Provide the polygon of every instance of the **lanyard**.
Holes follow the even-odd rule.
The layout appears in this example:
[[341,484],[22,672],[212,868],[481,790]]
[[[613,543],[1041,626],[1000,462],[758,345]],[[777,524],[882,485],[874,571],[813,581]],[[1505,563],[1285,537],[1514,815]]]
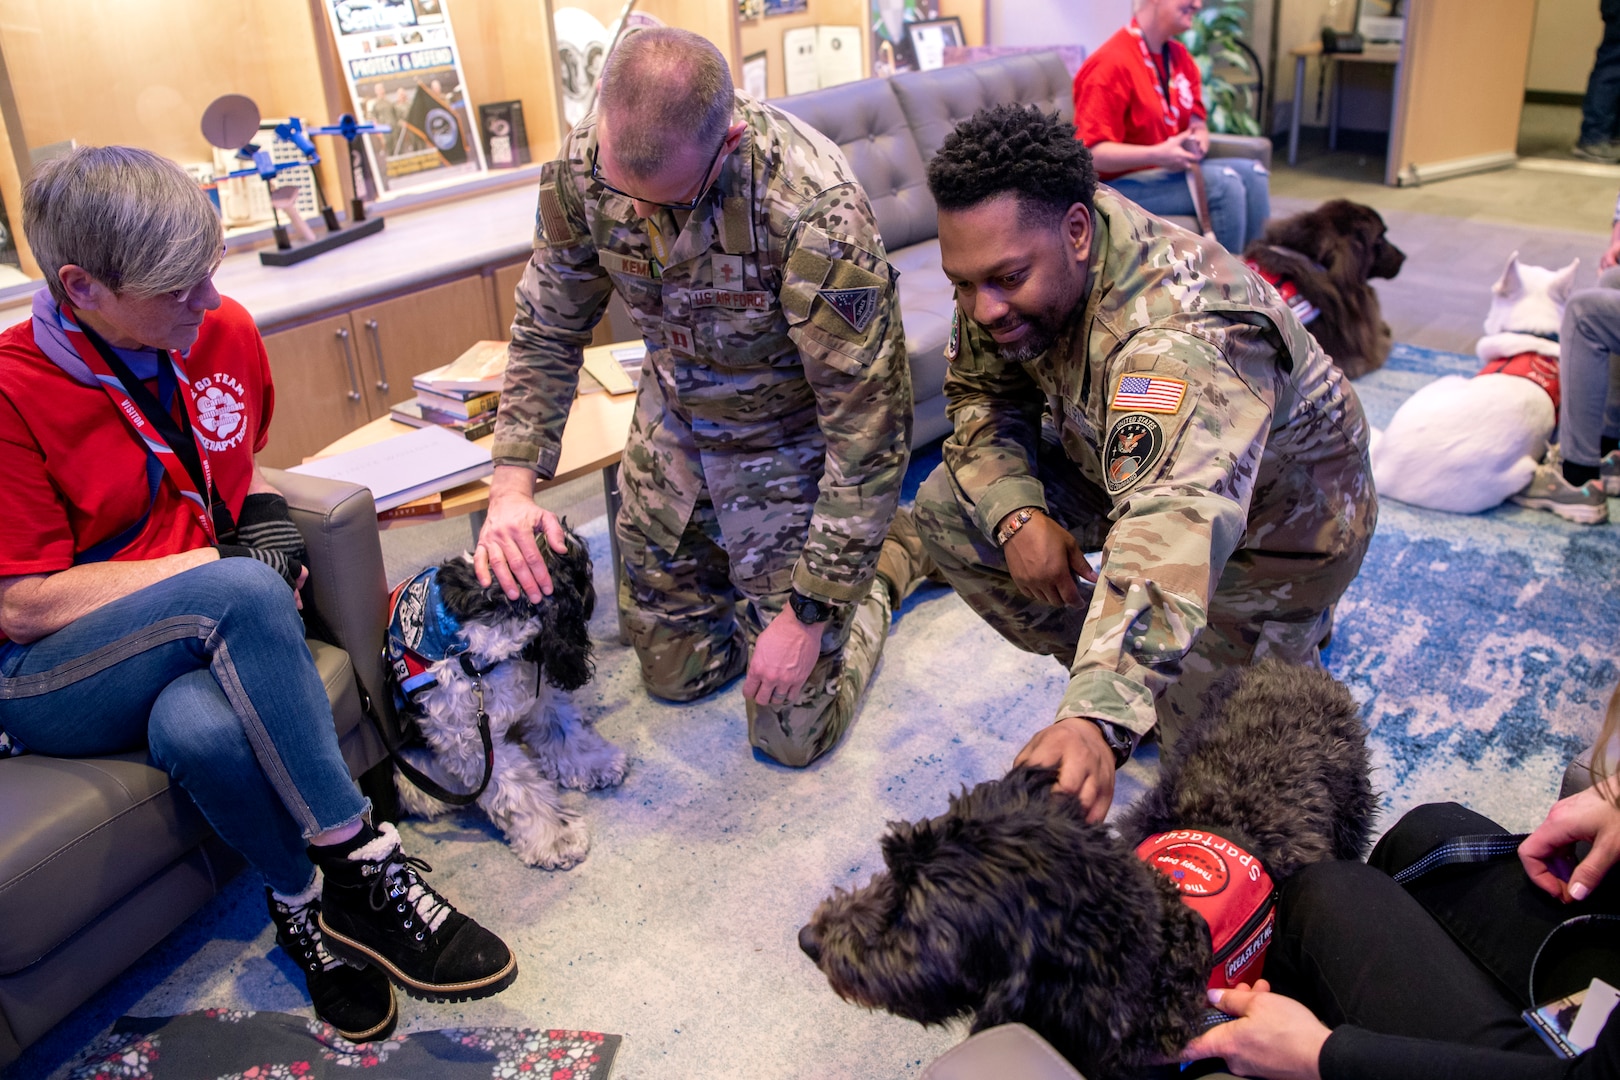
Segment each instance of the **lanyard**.
[[[229,511],[214,489],[209,460],[194,438],[192,425],[195,403],[188,383],[172,353],[164,352],[158,368],[160,391],[167,397],[172,386],[182,401],[181,419],[177,422],[95,330],[80,322],[70,306],[62,306],[69,343],[95,375],[117,410],[187,501],[198,524],[211,543],[219,543],[219,536],[235,530]],[[87,340],[94,348],[84,349],[82,342]]]
[[1168,38],[1161,47],[1162,67],[1155,62],[1149,50],[1137,19],[1133,16],[1128,28],[1130,33],[1136,38],[1143,60],[1154,76],[1154,84],[1159,93],[1166,117],[1173,131],[1179,129],[1180,111],[1172,102],[1169,91],[1170,75],[1170,54]]

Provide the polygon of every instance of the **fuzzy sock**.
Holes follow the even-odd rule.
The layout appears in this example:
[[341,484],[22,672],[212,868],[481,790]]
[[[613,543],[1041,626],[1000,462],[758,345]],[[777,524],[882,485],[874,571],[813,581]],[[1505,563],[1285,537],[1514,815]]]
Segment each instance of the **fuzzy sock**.
[[377,838],[379,834],[371,825],[362,820],[359,831],[349,839],[332,845],[310,845],[310,851],[320,853],[323,857],[344,858]]
[[1587,482],[1599,479],[1599,466],[1583,465],[1565,460],[1562,464],[1562,472],[1565,480],[1573,486],[1578,488]]

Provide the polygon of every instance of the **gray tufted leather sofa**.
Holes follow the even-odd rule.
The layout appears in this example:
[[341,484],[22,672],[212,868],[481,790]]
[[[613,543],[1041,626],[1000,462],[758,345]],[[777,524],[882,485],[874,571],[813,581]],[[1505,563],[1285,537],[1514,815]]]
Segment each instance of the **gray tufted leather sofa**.
[[[142,751],[89,759],[60,759],[30,754],[0,761],[0,1066],[4,1066],[199,909],[243,866],[243,859],[216,837],[188,797]],[[384,760],[385,752],[373,724],[364,718],[359,686],[383,687],[381,649],[385,627],[387,592],[373,499],[366,488],[266,469],[267,477],[285,494],[310,552],[311,577],[304,593],[309,626],[325,626],[330,639],[307,642],[331,700],[343,757],[355,777]],[[388,723],[393,720],[389,701],[376,702]]]
[[[1072,77],[1059,52],[1038,52],[880,79],[867,79],[772,102],[806,122],[840,146],[870,198],[890,261],[900,273],[899,296],[913,379],[914,415],[913,445],[921,445],[950,433],[942,387],[947,364],[943,356],[955,303],[951,287],[940,267],[936,207],[926,185],[926,165],[956,125],[982,108],[1003,103],[1034,104],[1073,120]],[[1271,144],[1266,139],[1213,135],[1210,156],[1252,157],[1269,165]],[[1171,219],[1192,227],[1192,220]]]

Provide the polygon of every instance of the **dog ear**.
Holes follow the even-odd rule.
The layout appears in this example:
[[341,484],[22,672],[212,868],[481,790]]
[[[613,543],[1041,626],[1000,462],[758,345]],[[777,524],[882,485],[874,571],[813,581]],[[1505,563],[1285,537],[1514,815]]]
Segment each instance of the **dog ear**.
[[914,823],[890,822],[888,831],[882,839],[881,848],[885,861],[896,884],[905,889],[915,884],[920,869],[932,859],[938,850],[940,839],[931,820]]
[[572,691],[586,684],[594,675],[593,647],[588,626],[594,608],[595,592],[591,577],[591,560],[584,545],[565,523],[566,551],[559,555],[546,544],[541,545],[553,582],[553,591],[537,608],[542,629],[524,655],[542,664],[546,681],[561,690]]
[[1549,283],[1549,295],[1552,300],[1561,307],[1566,304],[1573,287],[1580,260],[1577,258],[1556,273]]
[[1522,291],[1523,286],[1518,267],[1518,252],[1514,251],[1510,257],[1502,275],[1492,288],[1493,294],[1499,297],[1507,297],[1515,295]]

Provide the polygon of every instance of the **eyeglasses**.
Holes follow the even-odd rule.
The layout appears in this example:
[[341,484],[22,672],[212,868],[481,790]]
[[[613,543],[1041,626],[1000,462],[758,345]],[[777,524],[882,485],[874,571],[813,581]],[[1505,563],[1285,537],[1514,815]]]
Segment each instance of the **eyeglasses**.
[[591,178],[607,190],[616,194],[634,201],[674,211],[693,211],[705,197],[712,184],[710,178],[725,148],[726,141],[723,137],[704,173],[698,193],[689,201],[676,203],[644,199],[623,190],[608,182],[600,171],[599,160],[600,146],[593,148],[591,162]]

